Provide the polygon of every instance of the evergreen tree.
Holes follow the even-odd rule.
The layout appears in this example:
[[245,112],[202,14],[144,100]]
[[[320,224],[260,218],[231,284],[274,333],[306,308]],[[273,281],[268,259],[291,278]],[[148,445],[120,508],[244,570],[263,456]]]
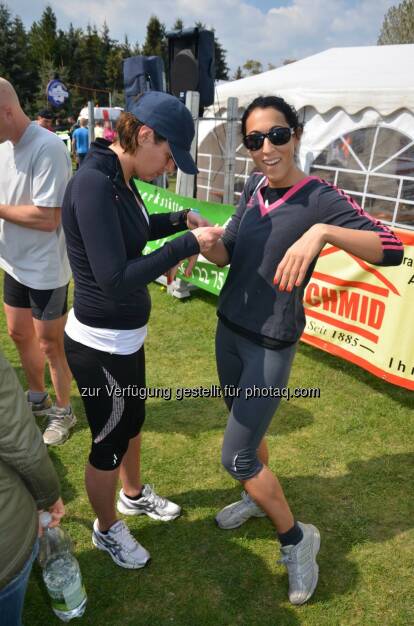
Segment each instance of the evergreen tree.
[[39,21],[32,24],[29,35],[31,50],[31,54],[34,61],[40,65],[45,61],[49,61],[57,65],[59,61],[58,57],[57,36],[57,26],[56,17],[50,5],[45,8]]
[[10,81],[10,74],[9,69],[12,45],[12,29],[11,16],[10,12],[5,4],[0,4],[0,75]]
[[414,0],[403,0],[401,3],[390,8],[385,15],[378,41],[378,45],[395,44],[401,44],[414,43]]
[[232,78],[232,80],[238,80],[244,78],[244,75],[240,66],[238,66],[235,73],[234,74]]
[[38,86],[38,78],[36,69],[31,59],[28,36],[26,32],[22,20],[18,17],[14,17],[11,27],[11,37],[10,54],[8,63],[9,75],[9,79],[17,91],[22,107],[29,116],[33,114],[31,103]]
[[146,38],[142,50],[142,54],[145,56],[151,56],[153,55],[160,56],[163,60],[166,67],[168,57],[167,52],[167,44],[165,32],[165,27],[156,16],[151,16],[151,17],[147,25],[147,29]]
[[181,18],[177,18],[172,28],[173,31],[179,30],[183,30],[184,26],[183,20]]
[[261,62],[253,59],[249,59],[244,63],[243,68],[247,73],[247,74],[251,76],[254,75],[261,73],[263,70]]

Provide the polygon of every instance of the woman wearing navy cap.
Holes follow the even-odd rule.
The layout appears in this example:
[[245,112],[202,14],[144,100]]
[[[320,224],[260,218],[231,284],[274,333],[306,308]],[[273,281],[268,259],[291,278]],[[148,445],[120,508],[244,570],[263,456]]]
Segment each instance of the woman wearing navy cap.
[[[146,92],[134,103],[132,111],[122,114],[117,124],[118,140],[112,144],[102,138],[93,143],[82,167],[69,183],[62,207],[62,221],[75,284],[74,307],[70,312],[65,330],[65,348],[67,359],[83,401],[92,436],[92,444],[85,474],[86,490],[97,517],[93,526],[92,540],[96,548],[107,551],[118,566],[134,569],[145,566],[151,556],[132,536],[124,522],[118,519],[115,510],[115,495],[118,476],[123,484],[116,507],[125,515],[147,515],[154,519],[168,521],[178,517],[181,511],[178,505],[157,495],[151,487],[141,482],[139,467],[140,432],[145,416],[145,372],[144,343],[150,311],[150,298],[146,285],[188,257],[206,252],[217,240],[223,229],[205,227],[208,223],[196,213],[186,210],[175,213],[148,215],[143,202],[132,181],[133,177],[149,181],[178,167],[189,175],[198,171],[189,151],[195,130],[191,114],[177,98],[161,92]],[[188,229],[187,233],[169,242],[153,253],[143,256],[142,252],[148,241],[162,238]]]
[[[281,545],[282,559],[289,573],[289,598],[292,604],[303,604],[312,596],[318,581],[317,555],[320,543],[319,531],[315,526],[295,520],[279,482],[268,467],[268,451],[264,437],[280,399],[280,390],[286,387],[297,344],[305,325],[303,294],[321,250],[327,242],[372,263],[379,265],[399,265],[403,256],[402,244],[391,230],[365,213],[352,198],[319,178],[307,175],[297,167],[295,156],[302,132],[296,111],[281,98],[269,96],[256,98],[247,108],[242,117],[243,141],[257,168],[247,182],[237,210],[227,226],[222,238],[205,256],[222,267],[230,262],[228,277],[220,295],[216,341],[217,366],[222,387],[231,385],[242,390],[237,398],[226,398],[229,414],[222,450],[222,462],[227,471],[244,486],[242,499],[225,507],[216,516],[217,525],[224,530],[239,527],[251,517],[268,516],[274,525]],[[272,395],[259,391],[275,389]]]

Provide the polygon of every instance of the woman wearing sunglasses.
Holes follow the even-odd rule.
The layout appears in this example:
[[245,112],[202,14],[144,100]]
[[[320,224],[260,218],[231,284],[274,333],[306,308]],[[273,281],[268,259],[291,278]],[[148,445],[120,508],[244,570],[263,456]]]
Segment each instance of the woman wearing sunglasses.
[[[264,437],[279,402],[282,389],[286,387],[297,344],[305,325],[303,294],[321,250],[327,242],[376,265],[399,265],[402,260],[402,244],[388,228],[366,214],[348,195],[316,177],[308,176],[298,167],[295,157],[302,131],[296,111],[281,98],[271,96],[254,99],[242,117],[243,141],[259,171],[252,174],[247,182],[238,207],[221,238],[205,256],[219,265],[231,264],[229,273],[219,299],[216,350],[218,373],[223,390],[232,385],[240,390],[236,398],[225,397],[229,412],[222,450],[222,462],[227,471],[243,485],[242,499],[225,507],[216,516],[217,525],[223,529],[237,528],[251,517],[268,516],[275,526],[281,546],[282,562],[287,567],[289,578],[289,598],[292,604],[303,604],[311,597],[317,585],[318,569],[316,558],[320,544],[319,531],[315,526],[296,521],[278,480],[268,467],[268,450]],[[260,392],[272,388],[272,394]]]

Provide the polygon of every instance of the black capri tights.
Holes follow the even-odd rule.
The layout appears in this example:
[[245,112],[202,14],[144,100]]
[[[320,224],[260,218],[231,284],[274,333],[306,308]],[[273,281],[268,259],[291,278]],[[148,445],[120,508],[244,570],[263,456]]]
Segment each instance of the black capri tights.
[[[216,336],[216,355],[219,378],[226,402],[230,412],[224,436],[222,451],[222,463],[226,470],[237,480],[247,480],[258,474],[263,466],[258,457],[257,450],[266,432],[281,399],[275,391],[275,397],[263,397],[267,394],[259,390],[270,388],[279,389],[286,387],[296,348],[296,344],[277,350],[267,349],[234,332],[219,321]],[[237,396],[231,397],[226,391],[226,384],[228,390],[237,390]],[[247,398],[252,389],[256,389],[255,397]]]
[[92,466],[101,470],[113,470],[119,466],[128,447],[130,439],[138,435],[144,422],[145,416],[145,362],[144,347],[130,355],[115,355],[88,347],[73,340],[66,333],[64,339],[67,360],[81,395],[92,436],[92,443],[89,461]]

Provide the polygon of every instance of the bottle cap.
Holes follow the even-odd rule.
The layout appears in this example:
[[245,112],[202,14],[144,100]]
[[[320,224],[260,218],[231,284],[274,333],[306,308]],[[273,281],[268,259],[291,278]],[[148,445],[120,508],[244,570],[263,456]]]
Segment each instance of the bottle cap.
[[48,527],[51,521],[52,521],[52,517],[50,513],[46,511],[45,511],[41,513],[40,513],[39,517],[40,525],[44,528]]

